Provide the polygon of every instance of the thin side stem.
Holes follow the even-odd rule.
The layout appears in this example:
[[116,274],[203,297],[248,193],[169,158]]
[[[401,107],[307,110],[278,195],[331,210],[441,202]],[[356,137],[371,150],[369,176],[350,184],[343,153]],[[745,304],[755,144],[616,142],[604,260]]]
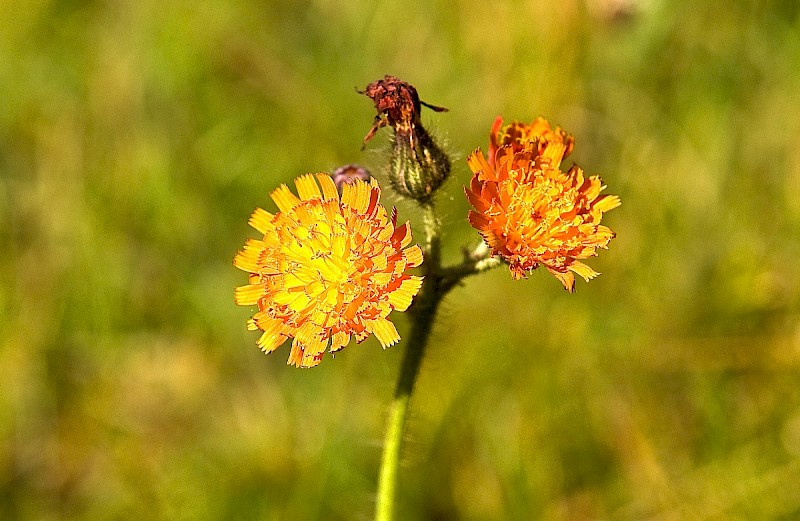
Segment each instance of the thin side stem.
[[464,251],[464,260],[460,264],[440,269],[440,282],[439,286],[442,293],[446,293],[461,281],[465,277],[490,270],[501,265],[501,258],[491,256],[490,250],[483,241],[471,252]]

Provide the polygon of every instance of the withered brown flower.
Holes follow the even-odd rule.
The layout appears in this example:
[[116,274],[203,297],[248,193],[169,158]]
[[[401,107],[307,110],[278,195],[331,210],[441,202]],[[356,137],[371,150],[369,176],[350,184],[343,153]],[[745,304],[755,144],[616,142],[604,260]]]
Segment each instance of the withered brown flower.
[[449,109],[421,101],[415,87],[409,83],[400,80],[396,77],[391,75],[385,75],[383,79],[372,82],[362,91],[357,91],[372,99],[378,112],[376,116],[372,127],[364,139],[365,144],[373,138],[378,129],[384,126],[391,126],[398,135],[407,136],[413,142],[415,127],[421,127],[420,115],[421,106],[425,106],[437,112],[443,112]]
[[389,126],[394,130],[389,175],[393,188],[402,195],[426,203],[438,187],[442,184],[449,174],[451,166],[450,160],[422,125],[420,117],[421,107],[425,106],[437,112],[445,111],[448,109],[422,102],[414,86],[391,75],[387,75],[382,79],[370,83],[361,93],[372,99],[378,112],[374,119],[372,127],[364,138],[364,145],[373,138],[380,127]]

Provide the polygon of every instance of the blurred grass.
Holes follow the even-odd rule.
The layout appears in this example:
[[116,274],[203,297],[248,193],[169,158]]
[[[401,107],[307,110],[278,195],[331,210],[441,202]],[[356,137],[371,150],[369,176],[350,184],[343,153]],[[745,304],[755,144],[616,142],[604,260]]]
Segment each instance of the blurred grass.
[[[403,346],[384,351],[372,339],[307,372],[285,367],[286,348],[264,357],[243,325],[249,310],[232,305],[232,288],[245,280],[230,262],[248,235],[247,217],[274,187],[303,173],[357,161],[380,172],[385,134],[360,151],[374,108],[353,90],[389,72],[416,85],[424,100],[451,108],[427,118],[457,158],[454,177],[441,196],[449,258],[474,240],[460,186],[469,178],[463,157],[483,146],[494,115],[530,120],[541,113],[576,135],[574,161],[602,178],[624,203],[606,218],[619,237],[591,265],[604,274],[569,296],[544,272],[517,283],[501,270],[468,281],[448,298],[418,386],[401,480],[400,519],[796,519],[800,514],[800,261],[800,7],[793,1],[590,0],[549,3],[270,1],[155,2],[9,1],[0,6],[0,453],[0,519],[370,519],[385,413]],[[413,207],[398,201],[401,219],[418,217]]]

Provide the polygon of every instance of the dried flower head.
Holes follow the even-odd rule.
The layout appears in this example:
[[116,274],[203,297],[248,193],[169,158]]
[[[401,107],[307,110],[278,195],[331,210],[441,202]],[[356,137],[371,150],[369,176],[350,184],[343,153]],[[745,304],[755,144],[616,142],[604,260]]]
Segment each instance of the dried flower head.
[[474,210],[469,213],[469,222],[482,236],[494,255],[499,255],[509,264],[513,278],[520,278],[541,265],[560,280],[568,291],[574,291],[574,272],[588,281],[599,274],[579,260],[597,255],[597,248],[606,248],[615,233],[601,224],[602,214],[620,205],[618,196],[600,194],[604,187],[598,176],[585,177],[583,170],[574,165],[566,173],[560,170],[561,161],[572,147],[572,139],[558,129],[552,131],[546,121],[528,127],[515,123],[493,143],[497,148],[494,157],[487,161],[480,149],[473,152],[467,161],[474,174],[469,188],[464,190]]
[[437,112],[448,111],[443,107],[435,106],[421,101],[415,87],[410,84],[390,75],[385,75],[383,79],[372,82],[360,93],[366,95],[373,100],[378,113],[375,118],[373,126],[364,139],[364,143],[368,142],[375,134],[379,128],[390,125],[398,135],[407,136],[409,140],[413,140],[415,127],[420,126],[420,118],[421,106],[425,106]]
[[284,184],[270,194],[280,211],[274,215],[259,208],[251,215],[250,224],[264,236],[261,240],[249,239],[234,260],[234,265],[250,274],[249,284],[236,288],[235,299],[238,305],[258,305],[258,310],[248,322],[248,329],[264,331],[257,343],[266,352],[272,352],[288,338],[293,338],[288,364],[309,368],[318,364],[327,348],[334,353],[347,345],[353,335],[359,343],[373,333],[384,348],[398,342],[399,336],[388,316],[392,310],[405,311],[421,287],[422,277],[407,274],[405,270],[421,265],[422,251],[417,245],[406,247],[413,241],[409,224],[397,225],[396,210],[389,216],[380,202],[380,189],[375,181],[368,183],[359,180],[343,185],[341,197],[331,177],[326,174],[308,175],[295,179],[298,197]]
[[393,188],[402,195],[423,202],[428,201],[438,187],[442,184],[449,174],[451,166],[450,160],[422,125],[420,117],[421,105],[438,112],[448,110],[420,101],[417,91],[412,85],[387,74],[383,79],[370,83],[361,93],[371,98],[377,111],[372,127],[363,140],[365,145],[375,134],[380,127],[389,126],[394,130],[389,172],[389,177]]

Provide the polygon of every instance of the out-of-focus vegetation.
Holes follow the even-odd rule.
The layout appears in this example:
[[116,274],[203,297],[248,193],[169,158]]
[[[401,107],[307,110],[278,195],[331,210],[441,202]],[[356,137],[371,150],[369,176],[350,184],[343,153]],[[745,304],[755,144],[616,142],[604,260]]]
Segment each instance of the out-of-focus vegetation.
[[[417,86],[423,100],[451,109],[425,118],[455,156],[453,177],[441,197],[449,259],[478,238],[465,221],[466,154],[486,142],[495,115],[528,120],[542,114],[576,135],[575,162],[603,179],[624,204],[603,219],[619,235],[591,265],[604,275],[568,294],[544,271],[515,283],[505,268],[469,280],[448,297],[417,387],[401,479],[399,519],[648,519],[661,520],[798,519],[800,506],[800,3],[787,1],[574,0],[563,2],[376,1],[372,2],[210,0],[205,2],[6,0],[0,14],[0,519],[138,519],[367,519],[371,516],[384,420],[404,345],[383,351],[374,339],[348,348],[311,371],[286,367],[287,346],[266,357],[243,325],[251,310],[234,306],[232,290],[247,279],[230,261],[246,237],[256,236],[246,220],[255,206],[275,209],[267,193],[298,175],[357,161],[379,173],[385,159],[386,130],[361,152],[375,109],[353,90],[390,72]],[[413,206],[386,196],[406,220],[420,217]],[[403,334],[407,317],[394,314]]]

